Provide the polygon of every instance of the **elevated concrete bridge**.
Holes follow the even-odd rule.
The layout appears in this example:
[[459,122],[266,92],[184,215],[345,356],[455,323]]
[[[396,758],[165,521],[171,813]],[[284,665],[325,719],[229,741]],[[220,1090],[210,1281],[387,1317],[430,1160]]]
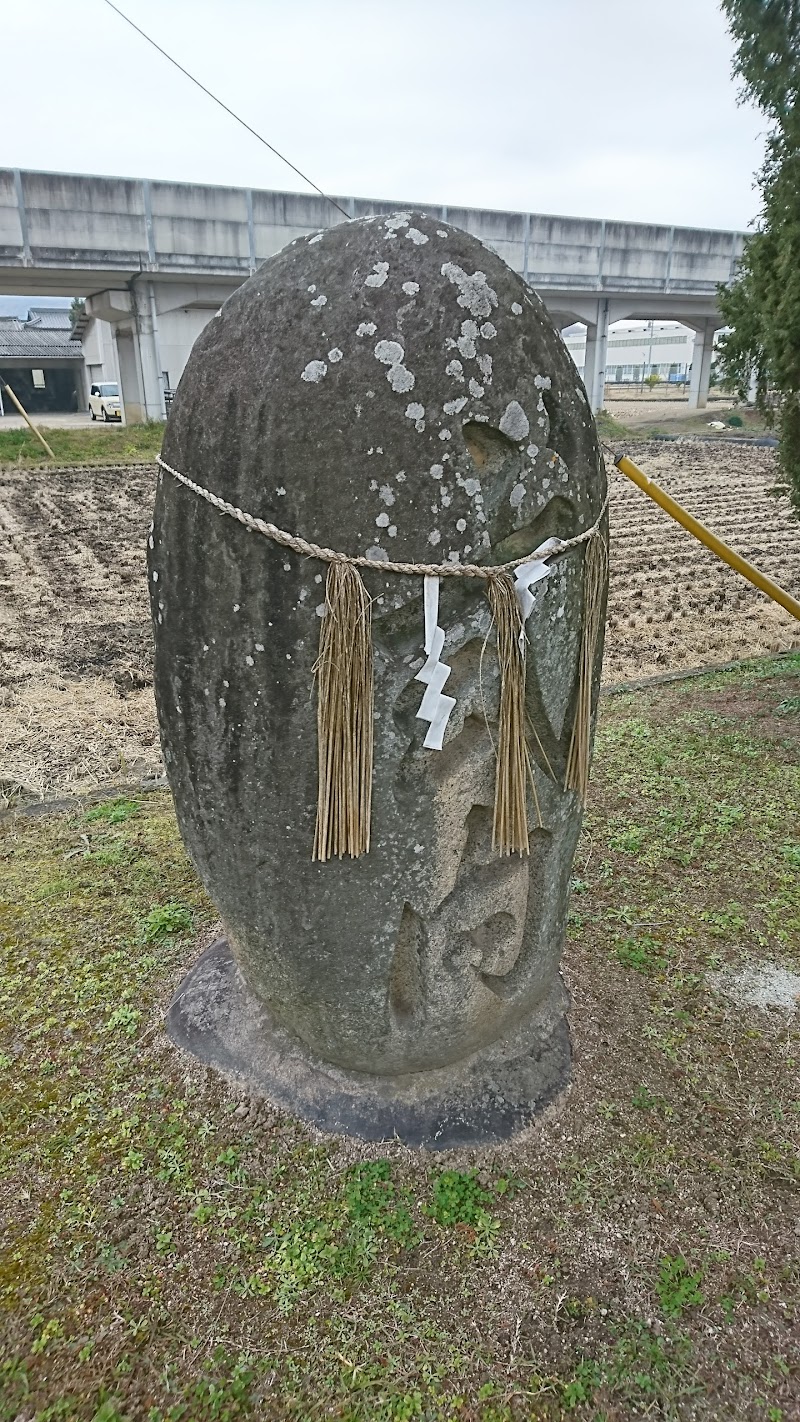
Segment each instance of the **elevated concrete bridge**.
[[[124,405],[128,421],[164,417],[164,387],[177,385],[195,338],[232,290],[290,241],[346,219],[318,195],[154,181],[0,169],[0,293],[85,296],[89,314],[113,324]],[[675,318],[696,331],[690,398],[694,407],[706,404],[715,331],[721,324],[716,287],[731,280],[742,252],[743,233],[337,197],[340,206],[354,218],[413,207],[466,229],[499,254],[538,291],[559,329],[578,321],[587,324],[585,382],[593,409],[602,406],[609,324],[627,318]]]

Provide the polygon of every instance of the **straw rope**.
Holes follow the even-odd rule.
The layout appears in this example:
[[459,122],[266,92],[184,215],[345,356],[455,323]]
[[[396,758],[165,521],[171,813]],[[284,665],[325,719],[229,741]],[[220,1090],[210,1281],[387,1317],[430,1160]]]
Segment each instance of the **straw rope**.
[[[480,578],[486,581],[512,571],[530,561],[530,553],[500,565],[484,565],[447,563],[433,564],[381,561],[361,555],[349,555],[316,544],[280,529],[273,524],[251,515],[225,500],[170,466],[158,455],[155,460],[161,468],[220,512],[230,516],[250,531],[259,533],[280,545],[291,549],[299,554],[329,563],[347,564],[380,572],[419,576],[451,577],[456,576]],[[609,498],[607,494],[597,519],[590,528],[570,539],[559,542],[559,546],[547,557],[558,558],[571,549],[588,541],[597,533],[608,506]]]

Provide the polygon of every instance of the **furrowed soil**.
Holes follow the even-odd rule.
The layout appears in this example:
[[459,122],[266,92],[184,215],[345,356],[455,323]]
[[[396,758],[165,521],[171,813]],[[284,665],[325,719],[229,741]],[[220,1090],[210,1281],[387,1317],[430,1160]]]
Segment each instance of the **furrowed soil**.
[[[6,803],[88,792],[103,784],[158,774],[162,770],[151,684],[151,642],[144,551],[155,487],[155,467],[132,464],[125,468],[0,468],[0,795]],[[797,622],[707,552],[616,471],[611,471],[611,576],[604,676],[608,684],[789,649],[800,641]],[[787,499],[768,494],[775,478],[775,459],[770,449],[697,444],[630,443],[633,459],[714,531],[794,595],[800,595],[800,524],[791,517]]]
[[328,1418],[357,1422],[794,1422],[800,1415],[800,1099],[798,1094],[800,947],[800,655],[602,699],[591,798],[575,861],[564,976],[571,995],[572,1085],[524,1135],[490,1149],[432,1153],[323,1135],[237,1090],[171,1045],[162,1029],[166,1003],[214,931],[214,914],[181,847],[169,794],[156,790],[53,813],[11,812],[0,827],[0,1422],[300,1422]]

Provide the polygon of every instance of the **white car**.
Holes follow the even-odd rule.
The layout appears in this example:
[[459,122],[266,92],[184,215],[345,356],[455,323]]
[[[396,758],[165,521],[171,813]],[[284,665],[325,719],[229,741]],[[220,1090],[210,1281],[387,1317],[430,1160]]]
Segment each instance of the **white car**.
[[91,385],[89,400],[89,412],[93,421],[99,418],[106,422],[113,420],[122,420],[122,411],[118,383],[105,382]]

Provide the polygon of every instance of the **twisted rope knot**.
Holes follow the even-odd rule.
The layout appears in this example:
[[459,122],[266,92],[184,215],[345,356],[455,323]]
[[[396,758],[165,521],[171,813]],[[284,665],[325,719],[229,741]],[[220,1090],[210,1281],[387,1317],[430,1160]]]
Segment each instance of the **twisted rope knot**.
[[[530,560],[530,553],[500,565],[485,565],[449,563],[429,564],[377,560],[361,555],[349,555],[311,542],[250,514],[220,497],[169,465],[157,454],[156,463],[165,471],[220,512],[232,517],[244,527],[298,553],[330,564],[338,563],[390,573],[428,577],[470,577],[488,580],[516,569]],[[548,556],[558,558],[571,549],[588,541],[598,532],[609,502],[607,494],[597,519],[590,528],[568,540],[557,540],[557,545]]]

